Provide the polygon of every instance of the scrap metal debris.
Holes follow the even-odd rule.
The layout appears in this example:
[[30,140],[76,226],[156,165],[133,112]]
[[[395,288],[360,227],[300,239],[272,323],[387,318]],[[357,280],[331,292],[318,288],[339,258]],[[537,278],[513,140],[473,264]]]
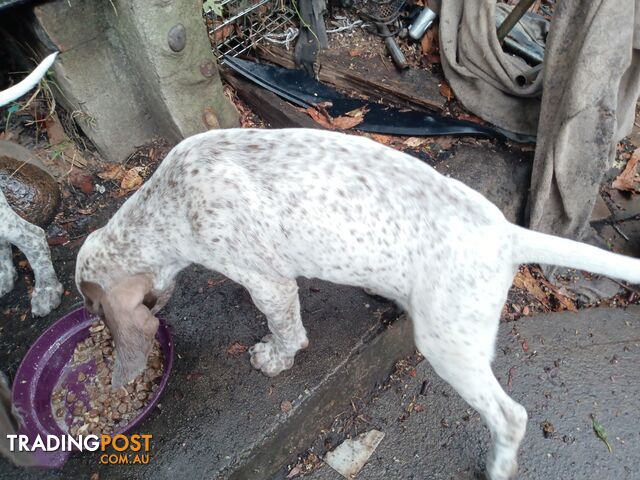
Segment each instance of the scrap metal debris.
[[300,70],[296,70],[258,63],[231,57],[225,57],[222,63],[232,69],[234,72],[302,108],[324,108],[332,118],[347,116],[349,112],[366,107],[362,121],[355,126],[357,130],[374,133],[411,136],[440,135],[450,135],[505,139],[520,142],[530,143],[535,140],[529,136],[518,135],[498,128],[415,110],[401,109],[346,96],[334,89],[317,81]]
[[324,460],[330,467],[347,479],[351,479],[355,477],[363,467],[383,439],[385,434],[383,432],[373,429],[353,439],[347,439],[332,451],[325,455]]

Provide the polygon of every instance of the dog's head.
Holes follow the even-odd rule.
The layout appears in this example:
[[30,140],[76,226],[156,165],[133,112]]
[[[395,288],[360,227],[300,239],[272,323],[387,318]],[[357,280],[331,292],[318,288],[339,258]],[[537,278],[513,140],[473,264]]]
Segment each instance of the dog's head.
[[105,289],[100,285],[91,281],[81,280],[79,286],[85,301],[85,307],[91,312],[102,317],[110,330],[115,343],[115,359],[112,378],[112,387],[116,388],[131,381],[144,371],[158,326],[159,322],[152,312],[156,302],[156,297],[152,293],[152,283],[150,277],[144,274],[139,274],[126,277]]

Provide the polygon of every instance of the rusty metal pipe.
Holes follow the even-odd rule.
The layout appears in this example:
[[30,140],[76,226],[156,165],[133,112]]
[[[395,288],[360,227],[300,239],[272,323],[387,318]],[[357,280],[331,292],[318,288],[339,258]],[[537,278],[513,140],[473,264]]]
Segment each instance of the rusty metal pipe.
[[498,28],[497,33],[498,41],[501,43],[508,34],[520,20],[531,6],[536,0],[520,0],[520,2],[516,5]]

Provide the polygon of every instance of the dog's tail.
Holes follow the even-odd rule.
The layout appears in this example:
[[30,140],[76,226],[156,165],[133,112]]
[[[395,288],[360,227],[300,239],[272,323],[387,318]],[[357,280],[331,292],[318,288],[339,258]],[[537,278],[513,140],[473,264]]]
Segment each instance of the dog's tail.
[[0,92],[0,107],[1,107],[19,98],[28,92],[39,83],[54,62],[58,52],[48,55],[27,77],[17,84],[7,89]]
[[530,263],[538,263],[568,267],[586,271],[628,281],[632,283],[640,283],[640,260],[609,252],[599,248],[579,242],[530,230],[512,225],[512,229],[514,241],[513,260],[515,264]]

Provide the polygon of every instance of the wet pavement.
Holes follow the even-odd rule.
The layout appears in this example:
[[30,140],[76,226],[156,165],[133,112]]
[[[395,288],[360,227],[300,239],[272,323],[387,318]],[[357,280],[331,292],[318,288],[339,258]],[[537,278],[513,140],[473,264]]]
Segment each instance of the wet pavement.
[[[640,394],[640,307],[634,306],[625,310],[604,307],[582,311],[540,315],[501,325],[493,371],[509,394],[529,411],[528,429],[520,453],[520,479],[634,479],[640,477]],[[409,371],[380,391],[357,411],[368,423],[360,422],[357,434],[375,427],[387,434],[358,477],[364,479],[475,479],[483,469],[490,434],[476,412],[470,409],[450,387],[437,377],[426,361],[422,361],[413,372]],[[325,465],[307,477],[313,480],[338,480],[342,477]],[[613,452],[595,435],[592,427],[592,414],[605,427]],[[337,421],[334,431],[342,425]]]

